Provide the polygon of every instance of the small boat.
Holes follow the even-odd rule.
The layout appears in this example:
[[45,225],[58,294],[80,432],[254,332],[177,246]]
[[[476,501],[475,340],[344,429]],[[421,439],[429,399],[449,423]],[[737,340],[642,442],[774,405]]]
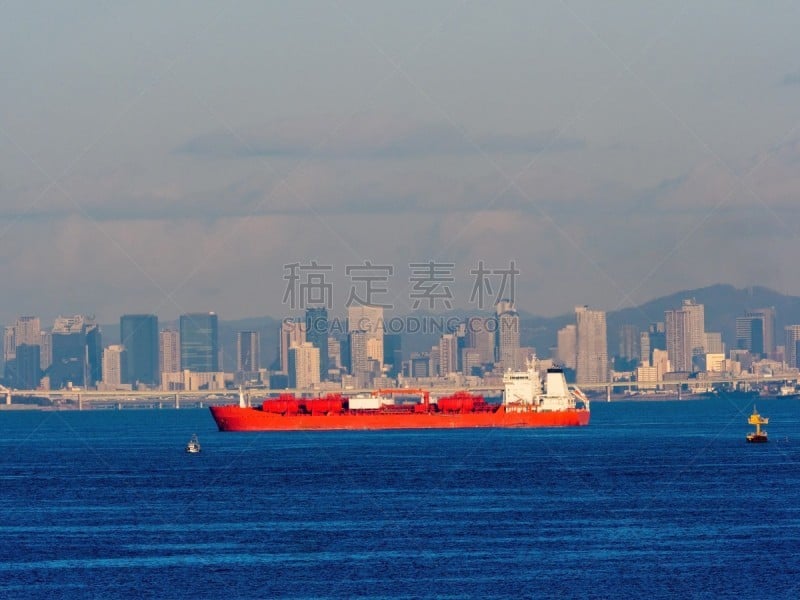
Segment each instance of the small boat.
[[201,447],[196,434],[193,435],[187,444],[185,450],[188,453],[197,453],[201,452]]
[[769,420],[768,418],[761,417],[757,411],[755,405],[752,413],[748,420],[749,425],[754,425],[756,429],[755,432],[748,433],[745,440],[749,443],[764,443],[768,441],[767,432],[761,430],[761,426],[768,424]]

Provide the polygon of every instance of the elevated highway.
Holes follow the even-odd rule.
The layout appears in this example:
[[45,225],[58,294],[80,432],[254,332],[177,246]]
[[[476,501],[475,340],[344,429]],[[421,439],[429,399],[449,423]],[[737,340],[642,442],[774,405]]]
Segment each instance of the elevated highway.
[[[11,405],[16,398],[17,402],[30,404],[34,399],[45,399],[53,407],[67,409],[141,407],[163,408],[204,407],[213,404],[227,404],[238,402],[238,390],[186,391],[107,391],[85,390],[12,390],[0,385],[0,398],[5,397],[5,405]],[[764,377],[730,377],[705,380],[691,379],[657,382],[662,389],[673,390],[678,394],[678,390],[686,386],[690,388],[729,386],[734,388],[739,386],[758,387],[771,384],[780,384],[797,381],[798,374]],[[245,392],[246,397],[255,403],[267,395],[291,394],[313,397],[331,393],[340,393],[344,395],[369,394],[374,388],[357,389],[305,390],[294,389],[272,390],[265,388],[247,388]],[[638,382],[616,381],[585,384],[578,386],[584,391],[605,393],[606,398],[610,399],[613,393],[639,392]],[[464,387],[434,386],[429,388],[432,397],[450,394],[464,390],[488,396],[500,396],[504,388],[498,385]],[[643,389],[651,389],[655,384],[651,382],[642,382]]]

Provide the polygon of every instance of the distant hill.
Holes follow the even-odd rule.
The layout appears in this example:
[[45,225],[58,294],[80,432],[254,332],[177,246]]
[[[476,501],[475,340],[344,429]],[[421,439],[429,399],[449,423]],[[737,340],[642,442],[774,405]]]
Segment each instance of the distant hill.
[[[706,331],[721,332],[727,348],[735,347],[735,319],[749,309],[776,307],[776,343],[782,344],[784,326],[800,322],[800,297],[788,296],[764,287],[737,288],[723,283],[706,287],[682,291],[652,300],[640,306],[609,312],[607,318],[609,357],[618,353],[620,326],[627,324],[635,325],[642,332],[651,322],[664,321],[664,311],[680,307],[683,299],[692,298],[705,306]],[[244,330],[260,331],[261,338],[262,366],[269,367],[277,356],[279,319],[265,316],[226,321],[221,319],[219,332],[225,370],[235,370],[236,344],[236,332]],[[522,311],[521,316],[521,345],[535,347],[540,356],[550,356],[550,349],[556,345],[558,329],[575,322],[574,312],[554,317],[539,317]],[[439,333],[404,335],[403,350],[406,358],[414,351],[427,351],[438,341]],[[102,326],[104,345],[119,343],[119,324]],[[452,311],[438,317],[464,317],[477,314],[473,311]],[[159,328],[177,327],[177,321],[160,321]],[[432,316],[415,312],[415,316]]]
[[[786,325],[800,323],[800,297],[784,295],[768,288],[755,286],[743,289],[724,284],[718,284],[707,287],[682,291],[652,300],[640,306],[607,313],[609,356],[617,355],[619,344],[619,330],[622,325],[629,324],[636,326],[640,331],[645,330],[650,323],[664,320],[664,311],[681,307],[683,299],[692,298],[705,306],[705,325],[708,332],[721,332],[727,348],[735,347],[735,318],[744,315],[745,311],[758,308],[774,307],[776,311],[776,343],[781,344],[783,338],[782,331]],[[536,347],[540,354],[547,355],[548,349],[556,344],[558,329],[569,323],[575,323],[574,313],[552,318],[529,317],[522,321],[522,344]]]

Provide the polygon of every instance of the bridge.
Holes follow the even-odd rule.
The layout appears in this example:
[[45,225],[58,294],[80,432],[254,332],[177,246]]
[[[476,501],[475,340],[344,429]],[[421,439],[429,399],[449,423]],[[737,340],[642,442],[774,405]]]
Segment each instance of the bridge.
[[[190,407],[202,407],[214,404],[227,404],[238,402],[238,390],[168,391],[159,390],[145,391],[102,391],[77,389],[69,390],[12,390],[0,385],[0,398],[5,397],[5,405],[12,405],[12,398],[45,398],[55,407],[77,409],[106,407],[113,408],[132,407],[173,408]],[[614,390],[633,392],[638,391],[640,382],[643,390],[649,390],[657,385],[661,388],[679,390],[685,386],[690,388],[746,385],[759,387],[765,384],[781,384],[798,381],[799,374],[795,373],[763,377],[729,377],[710,379],[688,379],[653,382],[620,381],[580,384],[580,388],[586,391],[605,392],[606,399],[610,400]],[[248,399],[280,394],[292,394],[300,396],[314,397],[330,393],[340,393],[344,395],[370,394],[374,388],[352,389],[333,389],[325,390],[248,388],[243,391]],[[446,395],[465,390],[472,393],[490,396],[502,395],[503,387],[499,385],[459,387],[433,386],[429,388],[432,396]]]

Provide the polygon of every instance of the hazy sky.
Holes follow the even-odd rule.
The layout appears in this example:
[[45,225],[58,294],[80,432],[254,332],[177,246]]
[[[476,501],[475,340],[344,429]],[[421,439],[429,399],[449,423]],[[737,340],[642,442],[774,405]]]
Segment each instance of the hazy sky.
[[216,310],[223,319],[292,313],[283,303],[286,263],[331,265],[335,312],[340,312],[351,286],[344,269],[368,261],[395,269],[381,301],[392,302],[402,314],[411,309],[409,263],[432,261],[454,263],[453,305],[469,308],[474,267],[503,268],[513,259],[520,271],[515,292],[518,307],[540,315],[564,314],[580,303],[611,311],[675,291],[719,282],[765,286],[800,295],[800,35],[800,3],[694,2],[425,2],[151,2],[124,3],[2,2],[0,24],[0,323],[22,314],[96,314],[101,322],[115,322],[121,313],[154,312],[167,319],[184,312]]

